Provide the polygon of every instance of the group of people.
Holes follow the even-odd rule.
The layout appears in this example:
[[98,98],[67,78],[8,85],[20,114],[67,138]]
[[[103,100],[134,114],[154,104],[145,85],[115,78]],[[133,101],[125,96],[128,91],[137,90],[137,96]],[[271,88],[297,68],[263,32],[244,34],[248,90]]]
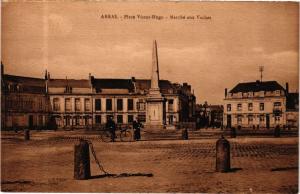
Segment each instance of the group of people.
[[[112,118],[110,117],[106,124],[106,129],[109,130],[109,131],[111,135],[111,141],[113,142],[115,141],[116,133],[115,135],[116,128],[116,124]],[[134,131],[134,140],[138,141],[139,140],[141,139],[140,131],[143,126],[138,119],[136,120],[134,120],[132,124]]]

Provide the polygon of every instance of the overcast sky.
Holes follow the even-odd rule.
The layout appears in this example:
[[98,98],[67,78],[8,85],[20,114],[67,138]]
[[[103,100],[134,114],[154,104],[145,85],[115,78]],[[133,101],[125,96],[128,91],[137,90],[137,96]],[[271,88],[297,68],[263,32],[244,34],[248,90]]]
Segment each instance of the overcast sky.
[[[193,2],[175,2],[135,3],[124,2],[106,3],[77,1],[79,2],[43,3],[2,3],[2,60],[5,66],[5,73],[27,76],[43,77],[45,69],[51,72],[51,78],[88,78],[88,72],[99,78],[129,78],[133,76],[137,78],[150,78],[151,74],[152,46],[153,40],[157,39],[160,74],[160,78],[180,83],[187,82],[191,84],[197,98],[197,103],[202,103],[207,100],[209,104],[221,104],[224,97],[224,88],[232,88],[239,82],[255,81],[261,77],[258,70],[259,64],[264,66],[263,80],[276,80],[285,87],[285,82],[289,82],[291,91],[298,89],[298,64],[299,53],[298,18],[298,3],[276,2]],[[121,19],[125,15],[152,15],[165,16],[163,20],[144,19]],[[201,16],[211,17],[211,19],[177,20],[169,19],[170,15]],[[119,19],[101,19],[101,14],[117,14]]]

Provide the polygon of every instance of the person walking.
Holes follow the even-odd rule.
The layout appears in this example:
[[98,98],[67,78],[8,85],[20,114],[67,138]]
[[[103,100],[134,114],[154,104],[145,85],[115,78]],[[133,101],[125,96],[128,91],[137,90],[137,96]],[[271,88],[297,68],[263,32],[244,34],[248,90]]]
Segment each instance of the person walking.
[[140,133],[140,129],[142,126],[142,124],[138,121],[140,120],[134,120],[133,122],[134,136],[134,140],[138,141],[138,139],[139,141],[141,137]]
[[109,130],[110,134],[111,132],[111,142],[114,142],[115,140],[115,135],[116,125],[112,118],[113,117],[109,117],[109,119],[106,124],[106,129]]

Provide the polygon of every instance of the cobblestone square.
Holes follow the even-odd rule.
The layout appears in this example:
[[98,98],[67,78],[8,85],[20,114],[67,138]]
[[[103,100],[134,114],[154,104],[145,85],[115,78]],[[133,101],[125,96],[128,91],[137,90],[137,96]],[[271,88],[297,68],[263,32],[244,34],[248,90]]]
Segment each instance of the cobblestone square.
[[231,173],[215,173],[215,144],[217,139],[173,140],[105,143],[91,137],[98,158],[108,173],[120,174],[124,173],[143,174],[153,174],[153,177],[141,176],[118,177],[118,178],[99,176],[101,173],[91,155],[91,167],[92,179],[86,180],[73,180],[74,149],[75,139],[68,140],[56,138],[67,132],[33,132],[30,141],[24,141],[22,134],[2,133],[2,161],[1,165],[2,191],[43,192],[247,192],[267,192],[272,193],[277,192],[298,193],[298,137],[287,137],[279,138],[265,137],[261,138],[249,137],[228,138],[231,145]]

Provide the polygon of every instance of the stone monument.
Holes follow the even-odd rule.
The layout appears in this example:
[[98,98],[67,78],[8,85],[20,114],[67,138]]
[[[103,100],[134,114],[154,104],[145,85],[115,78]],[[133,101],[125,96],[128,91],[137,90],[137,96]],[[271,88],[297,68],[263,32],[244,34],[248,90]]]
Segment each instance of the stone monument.
[[164,128],[164,122],[165,115],[164,117],[165,112],[164,101],[165,101],[160,91],[159,84],[159,70],[158,61],[157,48],[157,44],[155,40],[154,39],[153,45],[152,66],[151,83],[151,87],[148,94],[146,98],[146,119],[145,128],[153,130],[162,129]]

